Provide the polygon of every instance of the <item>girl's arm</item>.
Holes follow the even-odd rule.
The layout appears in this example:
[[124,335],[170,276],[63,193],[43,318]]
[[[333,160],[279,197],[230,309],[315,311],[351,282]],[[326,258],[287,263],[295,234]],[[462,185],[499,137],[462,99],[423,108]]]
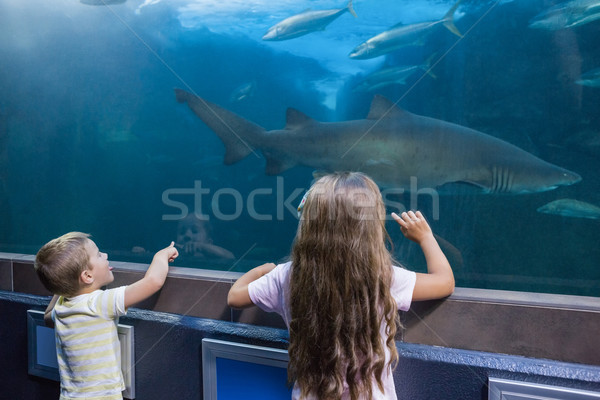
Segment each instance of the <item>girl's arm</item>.
[[267,263],[254,268],[241,276],[232,286],[228,294],[227,301],[228,306],[234,308],[246,308],[252,306],[253,304],[248,291],[248,285],[252,282],[260,278],[268,273],[276,267],[276,265],[272,263]]
[[455,285],[454,276],[450,264],[440,248],[427,222],[421,212],[403,212],[400,216],[392,212],[392,216],[401,227],[401,230],[404,236],[420,245],[425,256],[428,270],[428,274],[417,273],[415,286],[413,294],[413,300],[429,300],[445,297],[453,293]]

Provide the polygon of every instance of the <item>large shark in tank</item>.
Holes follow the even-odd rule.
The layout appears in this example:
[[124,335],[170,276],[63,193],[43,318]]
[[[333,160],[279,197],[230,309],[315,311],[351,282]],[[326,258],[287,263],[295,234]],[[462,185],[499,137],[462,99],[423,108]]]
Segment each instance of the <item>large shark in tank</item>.
[[297,165],[311,167],[319,171],[360,171],[369,175],[383,187],[399,188],[407,191],[414,190],[415,177],[418,188],[433,188],[443,193],[464,193],[464,188],[470,188],[479,193],[502,193],[515,194],[541,192],[576,183],[582,179],[578,174],[547,162],[507,142],[475,130],[449,122],[414,114],[400,108],[382,96],[375,96],[366,119],[331,122],[319,122],[292,108],[287,109],[287,123],[283,129],[268,131],[236,114],[184,90],[175,89],[177,102],[188,104],[193,112],[220,137],[226,148],[224,163],[228,165],[241,160],[257,149],[266,157],[266,174],[275,175]]

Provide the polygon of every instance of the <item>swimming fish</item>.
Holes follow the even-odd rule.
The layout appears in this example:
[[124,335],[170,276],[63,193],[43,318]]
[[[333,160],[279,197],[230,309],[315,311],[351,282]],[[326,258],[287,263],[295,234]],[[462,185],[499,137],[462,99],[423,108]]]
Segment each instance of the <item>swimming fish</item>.
[[316,31],[323,30],[333,21],[346,12],[350,12],[355,18],[357,16],[352,6],[352,0],[350,0],[345,8],[313,11],[308,10],[304,12],[287,18],[278,23],[274,26],[270,27],[262,39],[266,41],[279,41],[293,39]]
[[230,95],[230,102],[238,102],[253,96],[255,92],[256,88],[256,81],[253,81],[245,83],[241,85],[234,89]]
[[585,86],[594,87],[600,87],[600,68],[596,68],[582,74],[580,78],[574,82]]
[[425,22],[408,25],[403,25],[399,24],[371,38],[359,45],[350,53],[349,57],[355,59],[369,59],[383,55],[409,45],[420,45],[424,44],[426,38],[441,24],[453,33],[460,37],[463,37],[454,24],[453,16],[460,3],[460,0],[458,0],[441,20]]
[[324,171],[354,170],[368,174],[382,186],[415,190],[415,182],[421,188],[435,188],[447,193],[453,193],[453,185],[472,188],[478,193],[504,193],[515,194],[547,191],[562,185],[571,185],[582,179],[578,174],[544,161],[507,142],[463,126],[411,113],[396,106],[384,97],[375,95],[367,119],[333,122],[320,122],[291,107],[287,111],[287,124],[283,129],[268,131],[256,124],[184,90],[175,89],[177,101],[188,105],[195,114],[218,135],[225,145],[224,164],[234,164],[259,148],[266,159],[266,174],[276,175],[297,165],[301,165]]
[[537,209],[538,212],[543,213],[563,216],[568,217],[583,218],[596,219],[600,219],[600,207],[594,205],[589,203],[573,199],[565,198],[563,199],[555,200]]
[[600,18],[600,0],[571,0],[571,1],[560,3],[536,15],[530,22],[529,27],[534,29],[551,30],[558,30],[583,25],[596,20]]
[[403,85],[409,77],[419,71],[423,71],[435,79],[436,77],[430,70],[430,57],[424,64],[418,65],[405,65],[385,68],[374,72],[366,76],[354,89],[354,91],[373,91],[389,85],[399,84]]

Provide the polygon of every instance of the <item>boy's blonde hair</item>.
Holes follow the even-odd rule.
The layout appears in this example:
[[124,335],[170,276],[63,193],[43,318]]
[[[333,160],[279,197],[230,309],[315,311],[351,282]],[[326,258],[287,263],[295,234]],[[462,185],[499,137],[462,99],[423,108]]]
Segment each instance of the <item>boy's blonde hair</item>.
[[[372,397],[372,381],[383,391],[382,376],[388,367],[394,366],[398,359],[394,338],[400,325],[396,303],[389,291],[393,275],[391,255],[385,244],[389,238],[385,229],[385,208],[378,186],[362,173],[339,173],[322,177],[311,188],[307,195],[292,252],[292,269],[290,281],[290,306],[291,310],[288,379],[297,381],[303,397],[313,394],[320,399],[340,399],[346,382],[352,400]],[[386,346],[391,358],[386,360]],[[381,338],[381,326],[385,337]]]
[[79,279],[82,272],[88,268],[89,257],[85,248],[85,245],[90,235],[85,233],[77,232],[71,232],[54,239],[45,244],[37,253],[34,265],[37,274],[43,285],[54,294],[66,296],[74,296],[79,292],[80,288]]

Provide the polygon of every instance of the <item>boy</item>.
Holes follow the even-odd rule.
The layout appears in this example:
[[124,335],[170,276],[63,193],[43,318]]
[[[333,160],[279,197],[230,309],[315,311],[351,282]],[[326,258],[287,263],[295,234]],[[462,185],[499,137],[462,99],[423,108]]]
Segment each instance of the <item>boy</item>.
[[35,269],[44,286],[55,295],[46,310],[44,318],[47,324],[55,327],[57,352],[61,383],[61,400],[82,398],[91,399],[122,399],[122,392],[125,388],[120,367],[120,346],[117,333],[118,317],[125,314],[128,307],[149,297],[163,287],[168,271],[168,264],[179,255],[173,243],[168,247],[156,253],[144,277],[131,285],[105,290],[99,290],[114,280],[106,253],[102,253],[88,235],[80,232],[70,232],[45,244],[36,255]]

